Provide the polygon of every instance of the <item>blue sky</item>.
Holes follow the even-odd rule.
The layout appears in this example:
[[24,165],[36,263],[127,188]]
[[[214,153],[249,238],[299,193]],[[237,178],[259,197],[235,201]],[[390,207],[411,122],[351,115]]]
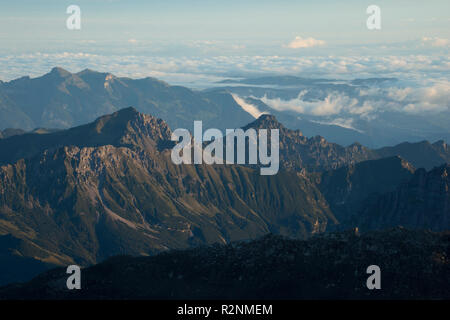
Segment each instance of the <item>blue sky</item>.
[[[316,78],[347,79],[378,77],[394,77],[400,80],[386,88],[380,87],[364,89],[358,96],[348,96],[347,92],[334,92],[322,100],[304,101],[302,92],[292,101],[266,101],[269,105],[315,113],[319,110],[326,111],[322,116],[325,120],[349,126],[360,117],[368,119],[385,110],[428,115],[432,112],[447,115],[450,109],[450,1],[446,0],[369,0],[314,1],[220,0],[167,0],[163,1],[125,0],[2,0],[0,6],[0,80],[7,81],[26,75],[34,77],[47,73],[56,65],[75,72],[88,68],[121,76],[140,78],[149,76],[193,88],[211,87],[218,80],[266,75],[291,75]],[[81,30],[71,31],[66,28],[66,7],[74,4],[81,8]],[[377,4],[381,10],[381,30],[368,30],[366,7]],[[349,110],[351,117],[340,114]]]
[[[265,52],[276,54],[282,43],[287,43],[297,36],[311,37],[325,41],[331,47],[349,47],[371,44],[382,44],[400,43],[417,40],[426,37],[449,38],[450,26],[450,1],[445,0],[417,1],[363,1],[359,0],[337,1],[268,1],[264,0],[236,1],[193,0],[189,1],[169,0],[165,1],[123,0],[79,0],[75,1],[51,0],[18,0],[14,1],[2,1],[0,13],[0,37],[2,41],[2,52],[6,49],[29,52],[38,49],[57,50],[61,49],[76,50],[78,40],[103,42],[105,46],[111,42],[117,44],[133,39],[146,43],[153,41],[162,42],[199,41],[222,41],[242,47],[246,45],[256,46]],[[67,16],[65,9],[71,4],[78,4],[82,11],[82,31],[71,32],[64,27]],[[382,18],[382,31],[368,31],[365,25],[367,17],[365,10],[369,4],[376,4],[381,8]]]
[[[288,64],[299,59],[326,59],[333,55],[328,64],[322,60],[322,66],[328,66],[339,57],[356,57],[344,63],[364,66],[364,59],[368,57],[383,64],[383,58],[396,57],[417,57],[424,56],[430,59],[430,70],[444,70],[447,65],[450,34],[450,0],[419,1],[415,0],[375,1],[348,0],[344,1],[292,1],[282,0],[275,1],[259,0],[236,1],[192,0],[188,1],[172,0],[162,1],[126,0],[17,0],[2,2],[0,6],[0,68],[0,79],[9,79],[28,73],[35,74],[57,62],[68,68],[81,68],[85,65],[92,68],[117,70],[135,77],[145,73],[162,77],[174,70],[179,74],[192,74],[190,66],[201,64],[203,74],[237,74],[241,66],[244,73],[266,69],[268,61],[274,66],[273,73],[294,70]],[[80,6],[82,13],[82,30],[72,31],[66,29],[66,8],[72,4]],[[366,7],[376,3],[381,9],[382,30],[371,31],[366,28]],[[326,68],[314,70],[309,68],[308,73],[320,75],[324,71],[335,72]],[[260,57],[278,57],[280,61],[271,59],[263,61]],[[297,47],[292,44],[301,42],[307,44]],[[222,62],[221,57],[229,58],[230,62]],[[142,66],[142,61],[149,61],[146,68]],[[354,67],[350,77],[360,69]],[[383,73],[383,69],[366,71]],[[139,63],[133,65],[133,59],[137,59]],[[254,62],[248,57],[255,57]],[[128,61],[125,66],[121,61]]]

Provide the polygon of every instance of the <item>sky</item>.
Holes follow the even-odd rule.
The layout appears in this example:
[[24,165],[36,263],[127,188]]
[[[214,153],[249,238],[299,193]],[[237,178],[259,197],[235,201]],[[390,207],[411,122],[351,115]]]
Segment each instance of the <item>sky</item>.
[[[371,1],[351,0],[343,1],[231,0],[150,1],[146,0],[0,0],[0,79],[9,80],[25,75],[36,76],[46,72],[56,64],[71,71],[78,71],[86,67],[136,77],[149,75],[173,82],[206,82],[233,76],[273,73],[345,77],[404,74],[404,77],[445,78],[450,68],[448,53],[450,42],[450,0]],[[81,30],[68,30],[66,26],[67,15],[66,10],[69,5],[78,5],[81,10]],[[377,5],[381,10],[381,30],[369,30],[366,26],[367,15],[366,8],[370,5]]]

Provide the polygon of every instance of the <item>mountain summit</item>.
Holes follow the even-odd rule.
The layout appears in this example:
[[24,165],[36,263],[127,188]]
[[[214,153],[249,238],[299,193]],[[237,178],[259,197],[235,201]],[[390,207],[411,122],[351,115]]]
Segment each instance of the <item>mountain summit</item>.
[[100,117],[92,123],[70,129],[45,134],[31,133],[13,136],[7,139],[0,139],[0,164],[12,163],[22,158],[29,158],[39,154],[47,149],[53,149],[65,146],[92,147],[107,145],[112,145],[117,147],[124,146],[131,146],[153,150],[170,145],[170,138],[171,132],[169,127],[163,120],[147,115],[140,113],[134,108],[130,107],[121,110],[111,114]]
[[245,130],[249,128],[260,129],[275,129],[284,130],[286,129],[283,124],[278,121],[274,115],[268,114],[262,114],[260,117],[251,123],[244,127]]

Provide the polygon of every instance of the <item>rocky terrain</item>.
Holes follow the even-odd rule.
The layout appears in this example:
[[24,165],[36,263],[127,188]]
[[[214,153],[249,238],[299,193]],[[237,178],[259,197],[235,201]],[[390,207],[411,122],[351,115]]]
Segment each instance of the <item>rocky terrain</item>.
[[356,224],[363,230],[371,230],[382,229],[388,226],[397,225],[401,225],[409,228],[420,229],[429,229],[441,231],[450,229],[450,200],[449,193],[450,181],[449,177],[450,171],[450,165],[446,164],[427,172],[423,169],[418,169],[410,180],[403,183],[394,190],[378,196],[373,195],[366,200],[360,213],[354,217]]
[[284,170],[291,170],[300,171],[305,168],[308,171],[322,171],[328,169],[335,169],[350,164],[370,159],[378,158],[375,152],[358,144],[345,147],[327,141],[322,137],[318,136],[311,138],[304,136],[300,130],[289,130],[272,115],[261,115],[258,119],[243,128],[245,130],[252,128],[257,130],[262,129],[279,129],[280,142],[280,164]]
[[[1,250],[11,256],[28,257],[43,263],[64,265],[70,263],[88,265],[118,254],[148,255],[169,249],[185,248],[202,244],[221,243],[258,237],[271,232],[297,238],[306,238],[311,234],[324,231],[328,225],[337,223],[317,187],[307,177],[283,171],[274,176],[261,176],[258,170],[241,166],[175,165],[171,162],[169,145],[170,129],[163,121],[137,112],[130,108],[101,118],[89,125],[45,135],[31,135],[29,148],[30,156],[0,167],[0,235],[11,237],[15,241],[5,241]],[[21,139],[25,136],[17,136],[5,140]]]
[[410,163],[398,156],[385,158],[377,160],[371,160],[349,165],[333,170],[329,170],[320,174],[316,174],[318,186],[328,202],[332,211],[344,227],[352,225],[359,226],[356,222],[350,220],[358,215],[365,205],[364,201],[369,197],[375,197],[382,194],[393,191],[401,184],[409,181],[414,175],[415,169]]
[[[361,234],[351,231],[316,236],[306,241],[286,239],[278,236],[270,235],[254,241],[204,247],[183,251],[172,251],[152,257],[136,257],[122,256],[109,259],[102,263],[82,270],[82,281],[81,290],[68,290],[66,286],[67,275],[64,268],[49,271],[24,284],[11,285],[0,289],[0,299],[450,299],[450,235],[446,233],[439,234],[426,231],[411,231],[401,228],[391,230]],[[381,290],[370,290],[365,286],[369,275],[365,272],[369,265],[379,265],[381,272]]]
[[[264,115],[243,129],[276,128],[280,130],[280,171],[275,176],[261,176],[257,167],[238,165],[174,165],[169,157],[172,145],[170,127],[162,120],[128,108],[99,118],[92,123],[66,130],[44,133],[25,133],[0,140],[0,248],[2,259],[11,262],[0,266],[0,283],[26,280],[41,271],[56,265],[76,264],[89,266],[115,255],[125,254],[145,256],[172,249],[182,249],[217,243],[225,244],[235,241],[254,239],[272,233],[296,239],[307,239],[320,233],[357,227],[366,230],[406,225],[416,229],[450,230],[448,203],[450,196],[446,166],[430,171],[417,170],[405,159],[398,157],[382,158],[374,151],[359,145],[344,147],[330,143],[322,138],[306,138],[300,132],[287,129],[272,116]],[[441,145],[441,151],[448,147]]]

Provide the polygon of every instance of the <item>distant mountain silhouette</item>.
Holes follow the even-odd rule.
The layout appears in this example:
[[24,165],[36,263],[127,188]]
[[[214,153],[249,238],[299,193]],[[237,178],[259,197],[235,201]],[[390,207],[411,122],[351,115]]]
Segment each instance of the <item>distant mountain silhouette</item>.
[[59,67],[54,67],[49,73],[37,78],[24,77],[8,82],[0,82],[0,128],[20,128],[28,131],[37,127],[50,128],[67,128],[91,122],[98,117],[124,108],[133,105],[139,111],[165,119],[172,128],[192,128],[194,120],[203,120],[205,127],[230,128],[250,122],[253,118],[238,105],[228,92],[198,92],[179,86],[173,86],[153,78],[134,79],[117,77],[109,73],[102,73],[87,69],[77,73],[71,73]]

